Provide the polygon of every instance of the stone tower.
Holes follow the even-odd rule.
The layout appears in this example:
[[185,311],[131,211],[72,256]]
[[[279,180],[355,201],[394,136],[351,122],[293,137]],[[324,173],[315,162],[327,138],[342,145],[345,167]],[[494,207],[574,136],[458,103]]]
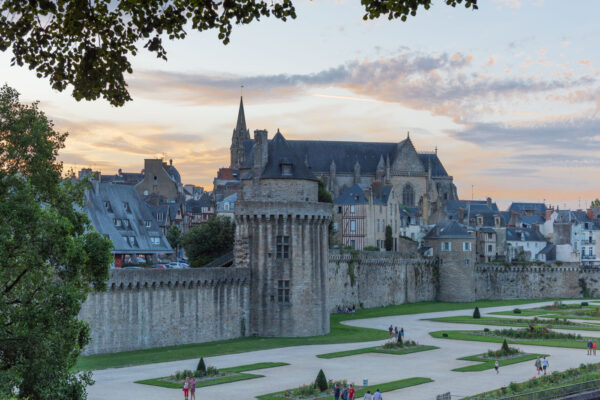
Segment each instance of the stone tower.
[[239,169],[243,163],[245,155],[244,146],[244,142],[250,139],[249,131],[246,126],[245,115],[243,105],[243,99],[241,96],[236,126],[233,131],[232,142],[230,149],[231,155],[230,164],[230,168],[235,169]]
[[236,266],[249,266],[251,273],[249,333],[264,336],[309,336],[329,333],[329,315],[327,303],[328,226],[331,219],[331,204],[318,202],[318,180],[291,149],[283,135],[278,131],[272,140],[268,140],[266,131],[255,130],[250,173],[242,178],[241,200],[236,203],[235,215],[236,231],[234,253]]

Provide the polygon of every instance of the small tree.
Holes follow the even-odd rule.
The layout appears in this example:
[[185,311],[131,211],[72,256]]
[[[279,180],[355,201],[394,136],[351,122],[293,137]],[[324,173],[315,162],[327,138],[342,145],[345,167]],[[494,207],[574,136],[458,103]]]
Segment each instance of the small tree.
[[328,388],[328,383],[324,373],[322,369],[321,368],[315,380],[315,384],[320,391],[321,389],[321,392],[326,391]]
[[329,193],[324,184],[321,180],[319,180],[318,185],[318,202],[334,203],[333,202],[332,195]]
[[202,375],[205,375],[206,373],[206,367],[205,363],[203,359],[203,357],[201,357],[197,366],[197,371],[200,371]]
[[176,252],[177,258],[179,258],[179,247],[181,243],[182,235],[182,233],[180,229],[176,225],[172,225],[167,232],[166,238],[171,246]]
[[473,313],[473,318],[477,319],[481,318],[480,312],[478,307],[476,306]]
[[392,251],[393,247],[393,238],[392,227],[389,225],[386,226],[385,237],[385,247],[386,251]]
[[501,349],[503,353],[508,354],[510,351],[510,349],[506,339],[504,339]]

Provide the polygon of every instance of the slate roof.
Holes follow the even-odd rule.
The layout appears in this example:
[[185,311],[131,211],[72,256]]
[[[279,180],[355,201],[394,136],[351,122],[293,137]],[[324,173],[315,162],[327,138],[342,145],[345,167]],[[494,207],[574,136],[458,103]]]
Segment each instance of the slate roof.
[[187,212],[190,212],[194,214],[202,214],[202,207],[213,207],[213,203],[211,198],[207,193],[203,193],[201,197],[197,200],[191,199],[185,202],[185,207]]
[[[260,178],[267,179],[300,179],[318,181],[316,177],[305,164],[291,147],[288,142],[278,130],[276,134],[268,144],[268,160]],[[291,175],[284,175],[282,165],[291,164]]]
[[493,229],[489,227],[484,227],[479,230],[480,232],[496,234],[497,232]]
[[539,215],[536,215],[532,216],[519,216],[519,220],[523,223],[527,225],[539,225],[544,224],[545,220],[544,216]]
[[556,245],[552,244],[549,244],[541,250],[538,254],[543,254],[547,256],[552,256],[553,255],[555,259]]
[[[365,194],[365,190],[371,186],[363,184],[354,184],[354,185],[345,189],[337,198],[333,200],[333,203],[337,205],[353,205],[368,204],[369,202]],[[382,187],[381,198],[374,194],[373,199],[373,204],[378,205],[386,205],[389,199],[391,193],[392,187],[390,184]]]
[[514,202],[509,206],[508,211],[514,211],[520,214],[526,212],[532,212],[538,215],[543,215],[546,210],[546,205],[543,203],[516,203]]
[[[458,210],[462,207],[465,211],[465,218],[467,221],[480,215],[483,219],[483,226],[495,226],[494,216],[500,214],[499,210],[495,202],[491,203],[491,207],[488,207],[487,201],[483,200],[448,200],[445,204],[445,210],[448,219],[458,220]],[[500,225],[505,226],[506,224],[501,217]]]
[[[388,157],[393,161],[399,148],[404,142],[396,143],[369,142],[326,141],[310,140],[287,140],[288,146],[297,156],[302,161],[307,163],[311,171],[321,173],[329,173],[332,160],[336,166],[336,173],[353,174],[356,161],[360,164],[361,173],[375,174],[380,159]],[[431,160],[432,176],[449,176],[436,154],[422,153],[417,153],[426,173]],[[245,156],[245,162],[240,169],[251,169],[253,161],[253,153],[252,148],[255,141],[251,139],[244,142]]]
[[473,238],[468,232],[467,228],[463,225],[455,221],[442,221],[435,225],[424,237],[424,239],[441,239],[445,238],[450,239],[462,238],[467,239],[471,239]]
[[[142,254],[165,253],[173,253],[172,249],[163,235],[157,222],[151,213],[150,209],[133,186],[128,185],[97,182],[97,192],[93,189],[86,190],[85,195],[86,204],[85,209],[94,227],[100,234],[109,236],[114,245],[113,254],[128,254],[135,253]],[[115,226],[115,219],[128,220],[128,225],[121,222],[121,227]],[[152,244],[151,237],[159,237],[161,243],[157,245]],[[135,237],[135,245],[130,245],[125,237]],[[151,226],[147,229],[144,221],[150,221]],[[110,211],[106,207],[104,201],[110,202]],[[129,207],[129,212],[125,208],[125,202]]]
[[539,241],[546,242],[546,238],[536,229],[524,228],[517,228],[509,227],[507,229],[506,240],[508,241],[541,242]]

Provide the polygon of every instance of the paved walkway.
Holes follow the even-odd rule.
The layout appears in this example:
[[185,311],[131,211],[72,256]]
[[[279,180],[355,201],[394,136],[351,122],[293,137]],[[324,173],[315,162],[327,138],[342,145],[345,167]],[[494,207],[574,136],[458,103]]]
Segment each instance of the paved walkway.
[[[472,309],[444,312],[407,315],[348,321],[349,325],[387,330],[390,324],[405,328],[406,334],[405,339],[412,339],[421,344],[437,346],[441,349],[399,356],[372,353],[327,360],[316,358],[317,354],[374,346],[385,341],[342,344],[302,346],[204,358],[207,364],[220,368],[262,362],[286,362],[291,365],[249,372],[265,375],[266,377],[197,389],[197,400],[214,399],[223,400],[252,399],[256,396],[299,386],[314,380],[319,369],[323,369],[328,379],[347,379],[351,382],[361,383],[366,377],[371,385],[411,377],[430,377],[434,382],[382,394],[385,400],[433,400],[436,395],[449,391],[455,396],[472,395],[507,385],[512,381],[523,381],[535,375],[533,361],[502,367],[498,375],[492,370],[464,373],[450,371],[455,368],[473,364],[467,361],[459,361],[458,358],[484,352],[500,345],[492,343],[473,342],[431,338],[428,332],[446,329],[483,329],[483,325],[447,324],[421,320],[426,318],[461,315],[471,315]],[[138,380],[170,375],[177,370],[194,369],[197,363],[196,359],[190,360],[94,371],[96,384],[89,388],[89,400],[129,400],[134,399],[157,400],[183,400],[182,391],[132,383]],[[562,370],[577,366],[583,362],[600,362],[600,352],[597,359],[586,355],[586,349],[579,350],[536,346],[517,346],[525,351],[550,354],[550,370]],[[512,310],[514,306],[481,309],[482,315],[496,311]],[[600,332],[580,331],[582,335],[600,337]],[[523,308],[539,307],[540,303],[517,306]]]

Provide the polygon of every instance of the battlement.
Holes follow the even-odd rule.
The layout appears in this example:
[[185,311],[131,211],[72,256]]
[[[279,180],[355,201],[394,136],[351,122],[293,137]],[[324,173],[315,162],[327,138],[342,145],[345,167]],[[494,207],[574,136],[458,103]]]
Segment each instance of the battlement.
[[[528,272],[545,273],[568,272],[578,272],[582,271],[579,266],[574,265],[560,266],[541,266],[533,265],[529,266],[517,265],[511,265],[509,266],[493,264],[476,264],[475,269],[476,272],[494,272],[492,271],[501,272]],[[599,274],[600,270],[591,270]]]
[[339,250],[329,250],[329,259],[330,263],[334,262],[348,262],[354,260],[358,260],[361,264],[370,265],[380,265],[384,266],[393,265],[401,265],[415,263],[422,263],[428,260],[416,253],[385,252],[367,251],[359,251]]
[[286,217],[298,219],[309,219],[330,220],[332,216],[332,205],[329,203],[303,202],[297,202],[261,201],[238,201],[236,204],[235,214],[237,219],[241,216],[248,217],[261,218]]

